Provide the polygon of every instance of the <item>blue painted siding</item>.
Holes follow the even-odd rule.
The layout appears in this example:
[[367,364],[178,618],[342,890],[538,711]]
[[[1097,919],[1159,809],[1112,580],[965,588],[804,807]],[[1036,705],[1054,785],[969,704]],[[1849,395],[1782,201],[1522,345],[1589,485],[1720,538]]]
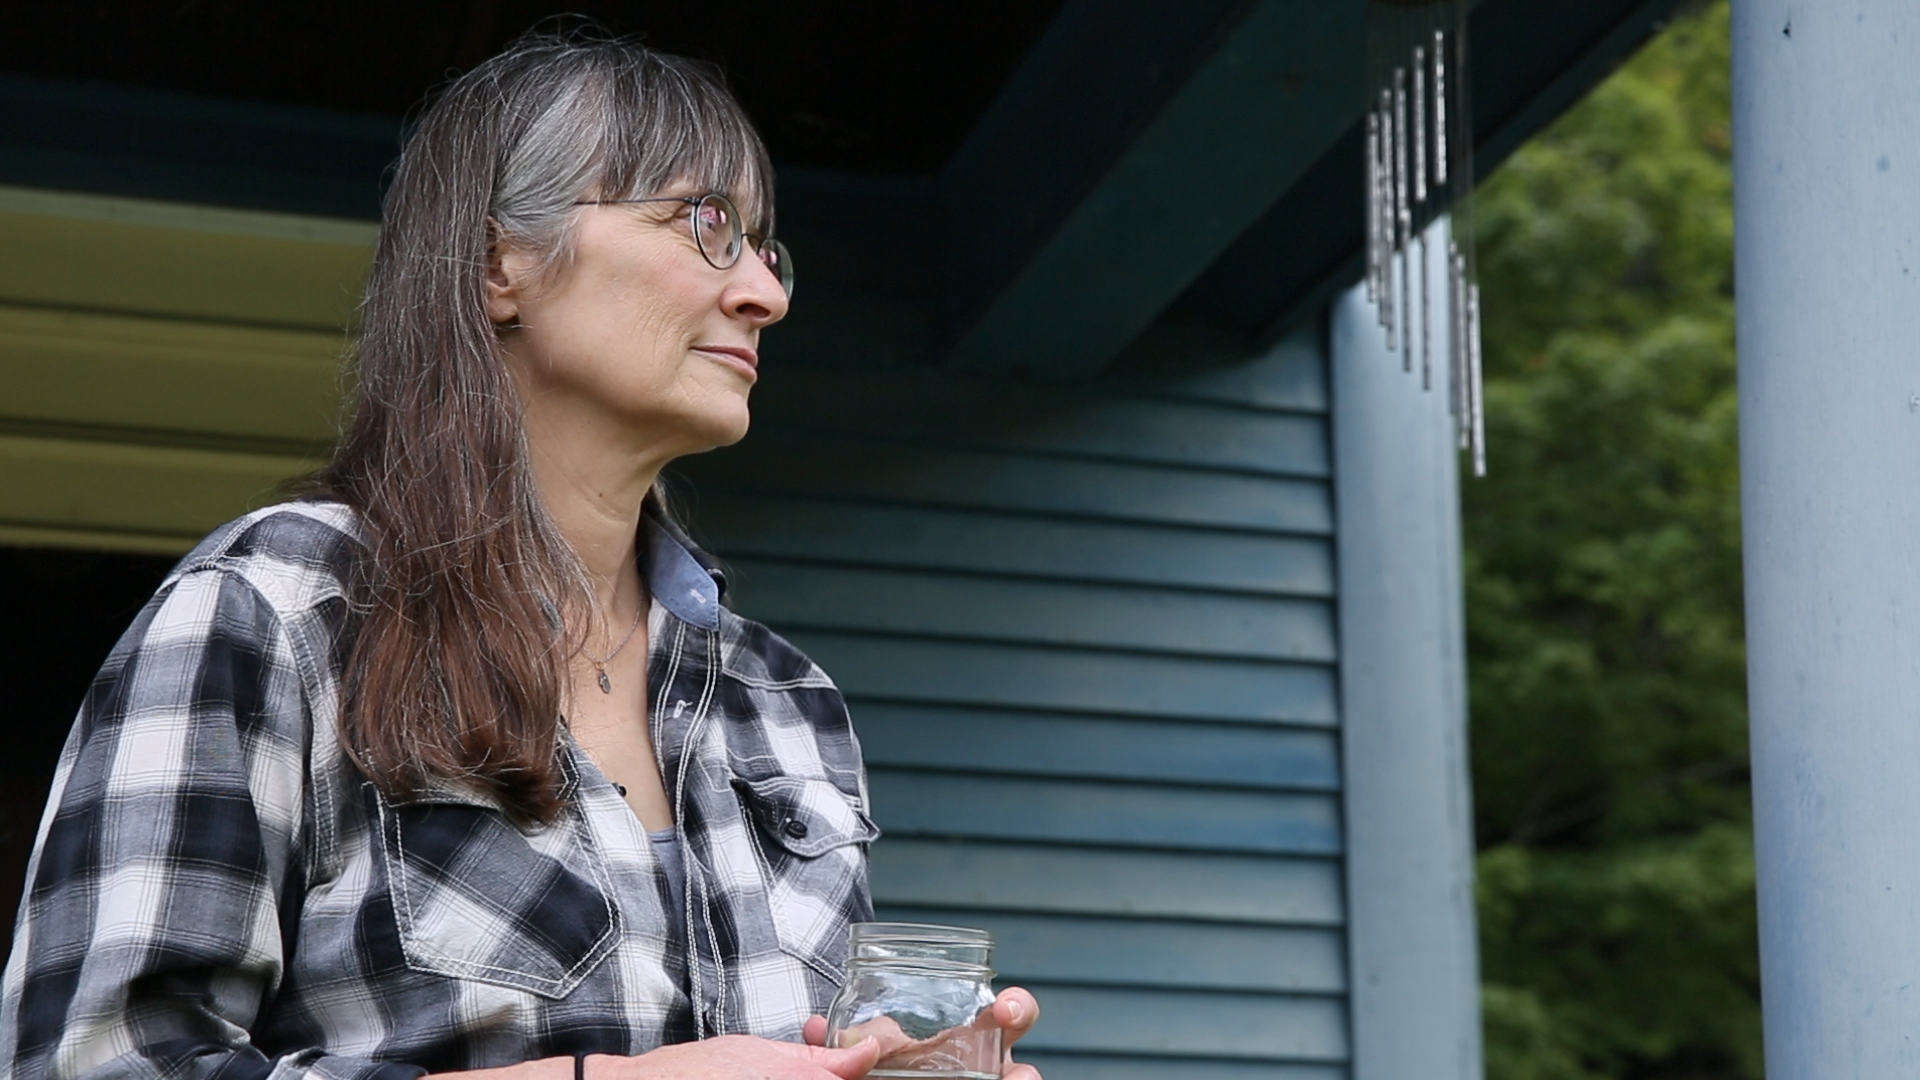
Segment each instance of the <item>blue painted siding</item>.
[[809,366],[783,376],[774,364],[756,402],[756,430],[741,447],[690,464],[682,486],[696,532],[730,563],[737,607],[784,632],[832,673],[847,695],[867,753],[875,812],[887,835],[874,849],[873,884],[882,916],[985,926],[997,935],[1003,980],[1034,987],[1047,1013],[1023,1050],[1054,1080],[1157,1078],[1346,1078],[1349,1049],[1326,357],[1314,333],[1305,333],[1262,358],[1180,378],[1117,374],[1089,383],[1053,386],[940,374]]

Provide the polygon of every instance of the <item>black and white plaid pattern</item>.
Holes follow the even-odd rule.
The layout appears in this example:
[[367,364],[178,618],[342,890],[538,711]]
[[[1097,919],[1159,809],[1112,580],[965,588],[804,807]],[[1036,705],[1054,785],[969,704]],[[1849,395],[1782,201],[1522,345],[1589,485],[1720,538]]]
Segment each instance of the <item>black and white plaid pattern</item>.
[[865,846],[874,838],[860,757],[839,692],[818,668],[774,633],[722,609],[714,579],[672,535],[648,529],[653,724],[689,877],[682,924],[668,917],[669,888],[641,824],[587,757],[569,743],[570,808],[554,825],[522,831],[481,799],[452,786],[400,807],[378,796],[339,750],[335,725],[348,616],[342,581],[357,549],[350,510],[310,501],[260,511],[219,530],[178,566],[111,654],[85,701],[60,763],[33,857],[0,1003],[0,1080],[127,1077],[286,1080],[299,1076],[393,1080],[578,1052],[639,1053],[664,1043],[736,1031],[792,1040],[835,991],[848,922],[870,918]]

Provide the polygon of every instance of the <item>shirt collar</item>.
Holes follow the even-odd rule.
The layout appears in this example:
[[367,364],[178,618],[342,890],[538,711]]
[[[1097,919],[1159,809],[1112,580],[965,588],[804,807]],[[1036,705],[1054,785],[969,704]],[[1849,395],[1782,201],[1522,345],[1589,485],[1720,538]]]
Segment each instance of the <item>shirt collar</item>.
[[642,566],[651,595],[671,613],[685,622],[707,630],[718,629],[722,582],[696,554],[689,541],[671,531],[649,514],[643,517],[642,525],[645,542]]

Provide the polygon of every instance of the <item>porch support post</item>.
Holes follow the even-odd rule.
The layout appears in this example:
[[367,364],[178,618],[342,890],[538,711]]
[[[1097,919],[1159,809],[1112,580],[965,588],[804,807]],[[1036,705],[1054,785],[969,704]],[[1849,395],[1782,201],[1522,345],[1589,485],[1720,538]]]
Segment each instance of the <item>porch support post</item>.
[[[1406,373],[1400,353],[1388,351],[1374,310],[1357,286],[1334,301],[1331,332],[1342,747],[1344,773],[1353,1077],[1357,1080],[1481,1080],[1482,1069],[1470,790],[1468,772],[1458,459],[1444,376],[1425,392],[1418,371]],[[1437,281],[1444,283],[1447,222],[1433,226],[1428,247]],[[1433,305],[1430,339],[1438,350],[1449,340],[1444,302]],[[1445,357],[1435,356],[1435,372],[1445,372]]]
[[1920,1076],[1920,571],[1920,7],[1911,0],[1851,0],[1844,4],[1778,0],[1739,0],[1733,6],[1734,120],[1741,448],[1753,774],[1767,1070],[1770,1080]]

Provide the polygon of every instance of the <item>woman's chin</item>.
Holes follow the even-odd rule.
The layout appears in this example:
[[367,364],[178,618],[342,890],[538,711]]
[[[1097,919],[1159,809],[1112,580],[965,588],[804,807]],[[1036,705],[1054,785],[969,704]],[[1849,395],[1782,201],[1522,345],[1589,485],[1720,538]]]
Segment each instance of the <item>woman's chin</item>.
[[740,415],[737,422],[729,426],[724,433],[720,433],[712,444],[715,448],[733,445],[741,441],[748,433],[750,425],[750,416],[743,410]]
[[602,434],[611,444],[642,451],[647,457],[670,459],[700,453],[735,444],[747,435],[751,416],[745,391],[680,396],[664,408],[659,395],[650,397],[635,395],[639,400],[600,398]]
[[688,452],[696,453],[737,444],[747,435],[750,424],[750,415],[743,397],[736,409],[716,410],[700,417],[687,427],[687,442],[695,447]]

